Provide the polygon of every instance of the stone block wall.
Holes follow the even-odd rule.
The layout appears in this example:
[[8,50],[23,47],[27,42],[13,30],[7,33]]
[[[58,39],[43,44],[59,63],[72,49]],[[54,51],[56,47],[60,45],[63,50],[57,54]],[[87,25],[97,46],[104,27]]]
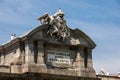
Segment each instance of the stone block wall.
[[51,74],[37,73],[30,73],[18,74],[14,74],[4,73],[0,73],[0,80],[102,80],[100,78],[96,78],[82,77],[70,76],[56,75]]
[[0,72],[10,73],[10,66],[6,66],[0,65]]
[[97,75],[97,78],[100,78],[102,80],[120,80],[120,77],[118,76],[105,75]]
[[[64,75],[74,76],[91,77],[96,77],[95,72],[93,68],[92,63],[91,50],[87,50],[88,54],[86,55],[85,54],[84,48],[82,47],[68,46],[57,44],[53,43],[55,44],[47,43],[47,44],[42,41],[40,41],[26,40],[25,42],[24,40],[24,45],[19,42],[18,42],[16,47],[12,48],[13,47],[9,48],[11,49],[7,48],[4,54],[3,52],[1,58],[4,63],[2,64],[5,65],[10,66],[10,72],[13,73],[19,73],[34,72],[42,73]],[[55,51],[64,53],[65,52],[69,53],[70,63],[67,67],[65,66],[57,63],[57,65],[53,63],[48,62],[48,53],[45,52],[48,50]],[[85,56],[89,57],[87,58],[85,58]],[[12,46],[14,46],[13,44]],[[86,61],[84,60],[86,59]],[[7,70],[6,72],[8,72]],[[68,56],[67,57],[68,59]]]

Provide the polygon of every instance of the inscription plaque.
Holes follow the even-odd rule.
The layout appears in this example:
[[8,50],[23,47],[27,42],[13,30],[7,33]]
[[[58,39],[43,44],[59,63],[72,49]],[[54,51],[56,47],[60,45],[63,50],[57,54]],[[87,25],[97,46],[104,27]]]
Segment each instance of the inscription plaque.
[[60,67],[60,66],[67,67],[71,64],[70,57],[70,53],[66,51],[62,52],[64,51],[58,51],[48,50],[46,51],[47,55],[47,61],[48,63],[52,63],[53,66]]

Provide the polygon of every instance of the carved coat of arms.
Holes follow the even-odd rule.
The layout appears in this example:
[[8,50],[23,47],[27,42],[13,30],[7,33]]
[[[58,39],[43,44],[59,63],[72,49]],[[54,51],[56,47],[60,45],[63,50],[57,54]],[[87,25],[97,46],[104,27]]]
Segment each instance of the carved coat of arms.
[[50,27],[46,33],[47,34],[49,34],[52,38],[53,34],[54,36],[55,34],[59,41],[60,40],[65,41],[70,35],[70,29],[67,27],[66,22],[64,19],[64,13],[60,10],[59,10],[53,15],[49,16],[48,13],[46,13],[42,16],[37,19],[40,20],[40,21],[42,25],[46,24],[50,25]]

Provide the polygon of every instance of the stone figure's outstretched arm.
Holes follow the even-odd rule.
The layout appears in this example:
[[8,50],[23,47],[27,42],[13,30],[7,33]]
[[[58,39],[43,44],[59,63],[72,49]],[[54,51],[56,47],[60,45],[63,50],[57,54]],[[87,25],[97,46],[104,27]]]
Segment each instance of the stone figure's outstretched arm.
[[41,24],[43,25],[44,24],[48,24],[49,22],[49,17],[48,13],[46,13],[42,16],[41,16],[36,20],[40,20]]

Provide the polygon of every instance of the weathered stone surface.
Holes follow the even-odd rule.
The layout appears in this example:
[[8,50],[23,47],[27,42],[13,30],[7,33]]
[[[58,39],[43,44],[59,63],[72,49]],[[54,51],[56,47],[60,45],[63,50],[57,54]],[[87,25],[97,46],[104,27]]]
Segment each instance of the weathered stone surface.
[[[93,68],[92,59],[92,49],[96,46],[94,42],[84,33],[81,30],[77,29],[73,30],[69,28],[66,24],[66,22],[63,17],[64,16],[63,12],[61,17],[61,11],[59,11],[53,16],[53,20],[50,22],[51,21],[46,22],[42,22],[42,25],[34,29],[23,36],[18,38],[16,38],[5,44],[1,46],[0,47],[0,64],[3,65],[4,65],[0,70],[2,71],[0,72],[5,72],[10,73],[13,77],[9,76],[8,78],[12,78],[10,79],[13,80],[20,79],[19,77],[24,80],[26,79],[31,80],[64,80],[79,80],[77,79],[84,80],[97,80],[96,77],[95,72]],[[46,16],[51,19],[52,19],[50,16],[46,15],[45,15],[41,17],[44,21],[46,17]],[[16,73],[19,75],[14,75],[11,73]],[[6,68],[5,65],[8,66],[10,67],[8,68]],[[1,77],[5,79],[5,77],[3,76]],[[17,79],[12,79],[15,78]]]
[[[50,25],[44,25],[32,31],[31,32],[31,33],[26,36],[28,36],[25,40],[19,41],[14,44],[8,46],[12,46],[12,48],[12,49],[8,49],[9,47],[7,49],[7,53],[6,51],[2,51],[1,54],[1,58],[3,62],[0,63],[3,64],[7,65],[11,67],[11,73],[19,73],[30,72],[49,73],[53,74],[54,72],[55,74],[70,75],[92,77],[96,77],[95,75],[95,71],[94,71],[92,62],[91,51],[91,49],[94,48],[90,46],[94,46],[96,45],[91,45],[95,43],[90,43],[91,41],[92,40],[88,41],[89,38],[86,38],[85,35],[79,35],[81,32],[77,30],[78,31],[71,31],[71,33],[70,37],[63,42],[59,41],[54,41],[54,39],[50,39],[46,36],[51,36],[49,35],[41,37],[39,36],[44,33],[45,28]],[[84,49],[87,48],[87,51],[86,51],[88,54],[87,58],[85,58],[85,53]],[[16,44],[17,44],[16,48],[13,48]],[[79,40],[83,39],[82,40],[84,39],[84,42]],[[48,60],[51,59],[53,60],[53,61]],[[85,65],[86,63],[87,67],[85,67]],[[85,60],[87,61],[85,64]],[[58,60],[56,61],[55,62],[54,60]],[[49,53],[53,52],[52,53],[52,54]],[[40,35],[38,35],[39,33]],[[42,38],[44,39],[41,39]]]
[[10,66],[6,66],[0,65],[0,72],[10,73]]
[[97,75],[97,78],[100,78],[102,80],[120,80],[120,77],[117,75]]
[[0,73],[0,80],[100,80],[100,78],[96,78],[82,77],[71,76],[61,75],[51,74],[37,73],[31,73],[17,74],[4,73]]

